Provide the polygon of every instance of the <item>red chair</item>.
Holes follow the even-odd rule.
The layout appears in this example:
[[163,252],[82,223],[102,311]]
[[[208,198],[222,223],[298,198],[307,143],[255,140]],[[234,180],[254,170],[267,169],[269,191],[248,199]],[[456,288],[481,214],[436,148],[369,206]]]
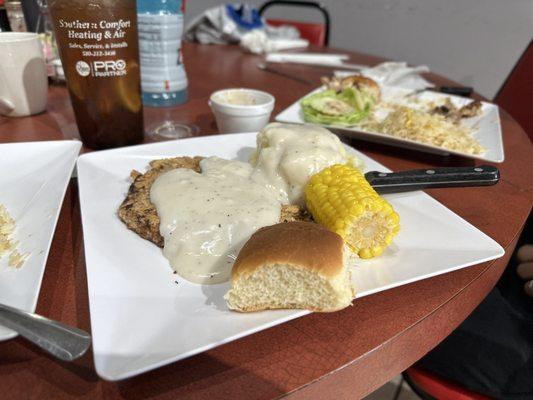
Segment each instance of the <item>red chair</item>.
[[528,46],[500,90],[495,97],[494,102],[511,114],[519,123],[533,142],[533,114],[532,110],[533,98],[533,41]]
[[449,381],[416,367],[411,367],[402,374],[405,380],[414,392],[423,400],[491,400],[487,397],[467,390]]
[[301,37],[308,40],[312,44],[320,46],[328,46],[329,42],[330,22],[330,17],[328,12],[322,4],[311,1],[276,0],[272,0],[264,3],[259,10],[259,14],[262,16],[267,9],[274,5],[293,6],[314,8],[320,11],[324,19],[324,24],[303,22],[281,19],[266,19],[267,23],[274,26],[289,25],[296,27],[300,32]]

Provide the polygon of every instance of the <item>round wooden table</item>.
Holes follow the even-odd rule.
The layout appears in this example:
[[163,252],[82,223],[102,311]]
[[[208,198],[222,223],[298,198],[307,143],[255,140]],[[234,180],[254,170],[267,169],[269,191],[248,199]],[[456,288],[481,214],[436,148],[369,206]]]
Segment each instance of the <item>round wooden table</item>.
[[[507,252],[503,258],[362,298],[343,311],[329,314],[313,314],[261,332],[129,380],[114,383],[100,380],[94,370],[91,351],[74,363],[58,362],[20,338],[0,343],[0,399],[264,399],[284,396],[305,399],[356,399],[368,394],[411,365],[439,343],[464,320],[494,286],[506,266],[532,205],[533,183],[532,146],[524,131],[505,111],[501,110],[506,156],[507,161],[500,165],[502,180],[494,187],[430,190],[431,195],[501,244]],[[220,88],[245,86],[267,91],[277,97],[274,115],[311,90],[313,86],[259,70],[256,66],[262,57],[245,54],[237,47],[185,44],[184,53],[190,85],[188,103],[175,108],[146,110],[146,124],[155,123],[166,115],[198,126],[202,135],[216,133],[216,126],[207,102],[209,95]],[[91,331],[81,224],[76,181],[72,180],[65,198],[46,268],[36,313]],[[0,118],[0,142],[70,139],[78,136],[66,88],[50,87],[48,113],[26,118]],[[451,157],[440,157],[356,141],[349,143],[394,170],[441,165],[475,165],[474,161]],[[275,66],[284,72],[296,73],[317,82],[328,70],[299,66]],[[381,59],[350,52],[352,62],[373,65]],[[439,84],[451,84],[446,80],[430,74],[430,79]]]

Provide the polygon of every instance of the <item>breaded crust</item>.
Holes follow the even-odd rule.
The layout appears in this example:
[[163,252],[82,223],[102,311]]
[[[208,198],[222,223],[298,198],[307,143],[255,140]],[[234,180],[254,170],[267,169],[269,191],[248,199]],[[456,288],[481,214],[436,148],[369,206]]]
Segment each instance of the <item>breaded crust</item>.
[[[126,197],[118,209],[118,215],[128,228],[136,233],[143,238],[150,241],[160,247],[164,247],[164,239],[160,234],[159,228],[160,222],[155,206],[150,202],[150,191],[152,183],[162,174],[175,168],[185,168],[200,172],[200,166],[199,164],[203,157],[182,157],[154,160],[149,163],[150,169],[143,174],[135,170],[132,171],[130,175],[133,181],[129,189]],[[280,222],[304,221],[310,221],[311,217],[306,210],[296,205],[283,205],[280,218]]]
[[381,91],[379,86],[376,81],[372,79],[359,74],[355,74],[343,78],[333,77],[332,78],[326,77],[321,78],[322,83],[328,87],[329,89],[333,89],[339,92],[346,88],[350,87],[354,87],[360,90],[365,90],[373,94],[377,102],[379,102],[381,97]]

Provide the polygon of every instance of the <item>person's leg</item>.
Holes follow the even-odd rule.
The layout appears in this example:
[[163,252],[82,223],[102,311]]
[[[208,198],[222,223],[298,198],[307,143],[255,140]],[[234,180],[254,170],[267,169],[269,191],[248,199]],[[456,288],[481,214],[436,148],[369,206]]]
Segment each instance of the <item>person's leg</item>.
[[464,388],[496,398],[522,399],[533,399],[533,324],[517,318],[515,313],[500,294],[498,289],[494,289],[483,302],[462,325],[416,365],[459,384]]
[[469,317],[447,338],[419,362],[417,366],[456,383],[466,389],[499,399],[533,399],[533,297],[529,297],[524,290],[524,278],[523,267],[517,270],[517,266],[529,262],[529,252],[533,247],[522,247],[522,243],[531,241],[532,222],[531,218],[525,230],[517,255],[507,268],[497,285]]

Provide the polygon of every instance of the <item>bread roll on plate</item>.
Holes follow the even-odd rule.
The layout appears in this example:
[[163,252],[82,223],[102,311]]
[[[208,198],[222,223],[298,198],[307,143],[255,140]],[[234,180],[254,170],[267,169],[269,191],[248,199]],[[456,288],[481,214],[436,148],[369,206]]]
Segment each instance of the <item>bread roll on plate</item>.
[[225,296],[230,309],[242,312],[249,312],[270,309],[306,309],[323,312],[337,311],[351,305],[354,294],[347,265],[348,255],[341,237],[315,223],[307,222],[288,222],[262,228],[252,235],[240,252],[232,269],[231,288]]

